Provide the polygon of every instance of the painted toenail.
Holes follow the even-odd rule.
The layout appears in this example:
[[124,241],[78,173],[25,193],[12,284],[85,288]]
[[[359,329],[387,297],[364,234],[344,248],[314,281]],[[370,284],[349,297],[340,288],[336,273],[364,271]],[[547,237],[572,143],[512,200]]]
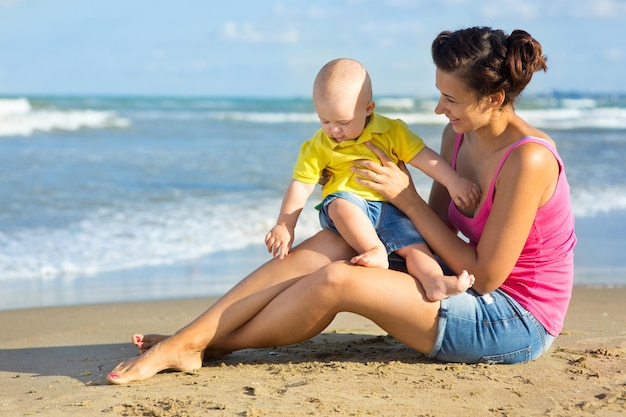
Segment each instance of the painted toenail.
[[111,379],[119,379],[119,375],[114,373],[110,373],[109,375],[108,373],[108,377]]

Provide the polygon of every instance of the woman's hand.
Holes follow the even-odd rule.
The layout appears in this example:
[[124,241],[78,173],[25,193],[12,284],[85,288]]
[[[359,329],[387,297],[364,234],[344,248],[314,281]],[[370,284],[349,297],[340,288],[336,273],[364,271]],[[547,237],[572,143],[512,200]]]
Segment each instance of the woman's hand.
[[377,155],[380,160],[380,164],[370,160],[361,160],[355,161],[358,166],[354,166],[350,169],[357,174],[356,181],[381,194],[400,209],[405,204],[409,204],[415,197],[419,198],[412,181],[409,171],[403,163],[397,165],[391,161],[389,157],[379,148],[368,142],[365,144]]
[[326,185],[330,179],[332,175],[332,172],[326,169],[325,168],[322,172],[322,173],[318,182],[322,187]]

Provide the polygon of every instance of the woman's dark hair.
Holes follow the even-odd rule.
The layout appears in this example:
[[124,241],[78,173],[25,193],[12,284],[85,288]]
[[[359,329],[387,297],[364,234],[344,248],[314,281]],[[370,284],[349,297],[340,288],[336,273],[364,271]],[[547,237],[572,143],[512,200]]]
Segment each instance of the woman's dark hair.
[[452,32],[448,31],[441,32],[432,43],[432,54],[433,60],[438,69],[457,75],[463,79],[471,89],[477,93],[479,98],[501,91],[505,92],[504,104],[514,103],[530,81],[534,72],[541,70],[546,71],[547,67],[546,63],[547,59],[542,53],[541,44],[528,33],[522,30],[514,30],[510,35],[506,35],[502,30],[495,30],[488,27],[473,27]]

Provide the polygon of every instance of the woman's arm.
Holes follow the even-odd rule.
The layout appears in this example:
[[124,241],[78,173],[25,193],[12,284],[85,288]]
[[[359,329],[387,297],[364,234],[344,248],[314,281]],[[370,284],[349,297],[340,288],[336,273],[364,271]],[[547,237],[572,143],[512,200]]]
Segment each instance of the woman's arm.
[[488,292],[497,289],[510,274],[518,259],[527,240],[538,209],[550,199],[558,182],[559,166],[554,156],[546,147],[533,143],[529,143],[516,148],[509,156],[503,166],[496,182],[496,191],[491,212],[480,240],[476,248],[477,262],[480,267],[479,273],[485,276],[478,291]]
[[[521,252],[530,230],[538,207],[547,200],[546,196],[552,193],[558,176],[558,165],[552,154],[542,146],[534,144],[526,144],[513,151],[502,168],[496,186],[497,192],[494,198],[493,207],[480,241],[476,248],[468,244],[458,237],[425,202],[419,195],[410,182],[407,172],[400,169],[379,149],[372,145],[368,145],[381,158],[382,165],[366,161],[361,162],[364,168],[353,168],[361,176],[358,181],[383,194],[395,205],[407,214],[431,247],[449,267],[458,273],[464,269],[475,275],[476,281],[473,288],[480,293],[490,292],[498,288],[510,274]],[[377,183],[371,181],[377,174]],[[439,206],[442,202],[437,202],[438,211],[442,210]],[[435,195],[438,201],[442,197]]]

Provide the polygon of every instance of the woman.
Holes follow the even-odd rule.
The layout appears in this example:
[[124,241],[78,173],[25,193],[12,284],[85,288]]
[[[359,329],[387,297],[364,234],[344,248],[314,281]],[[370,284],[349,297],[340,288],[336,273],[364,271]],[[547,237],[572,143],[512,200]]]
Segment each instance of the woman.
[[[561,161],[549,136],[531,126],[514,113],[514,103],[537,70],[547,70],[540,44],[524,31],[514,31],[510,36],[489,28],[471,28],[453,32],[443,32],[433,41],[432,50],[440,99],[435,111],[451,120],[442,137],[442,154],[462,176],[478,184],[483,196],[477,208],[465,212],[454,206],[442,185],[434,184],[428,205],[417,193],[405,169],[395,166],[380,150],[373,148],[383,165],[365,161],[354,169],[362,178],[360,182],[381,193],[410,217],[434,251],[456,275],[466,269],[475,275],[474,288],[436,303],[428,301],[420,284],[409,275],[396,271],[361,267],[345,262],[355,254],[337,234],[324,230],[303,243],[282,260],[272,260],[244,279],[200,316],[171,337],[136,335],[134,342],[143,353],[118,365],[106,378],[112,383],[120,384],[145,379],[164,369],[189,370],[201,368],[203,356],[218,357],[238,349],[295,344],[319,334],[340,311],[349,311],[371,319],[392,336],[425,355],[441,361],[515,363],[533,360],[546,351],[560,331],[570,298],[573,279],[574,222],[569,202],[569,189]],[[459,238],[457,229],[470,239]]]

